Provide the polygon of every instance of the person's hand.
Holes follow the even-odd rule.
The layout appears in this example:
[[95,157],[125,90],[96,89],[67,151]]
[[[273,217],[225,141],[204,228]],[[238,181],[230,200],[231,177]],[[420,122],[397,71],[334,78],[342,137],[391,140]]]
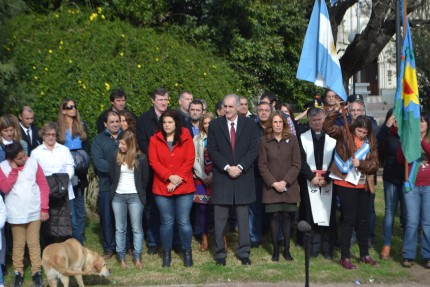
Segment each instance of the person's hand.
[[322,178],[323,177],[317,176],[316,176],[310,181],[312,185],[317,186],[319,186],[319,183]]
[[212,181],[212,174],[209,174],[203,181],[204,184],[206,185],[210,185]]
[[14,169],[18,168],[17,164],[13,161],[11,161],[9,162],[11,167]]
[[180,176],[176,175],[172,175],[169,177],[169,181],[175,185],[176,186],[180,186],[178,185],[182,184],[183,179]]
[[360,163],[360,162],[357,158],[353,158],[352,161],[352,163],[353,167],[357,167],[355,168],[359,167]]
[[240,176],[241,172],[242,172],[240,168],[236,166],[230,166],[229,170],[228,168],[228,173],[231,178],[236,178]]
[[329,183],[323,178],[321,178],[319,182],[319,186],[322,187],[327,185]]
[[272,185],[272,186],[277,192],[282,193],[283,193],[286,188],[286,184],[285,181],[282,181],[278,182],[274,182]]
[[393,125],[396,120],[394,116],[394,114],[393,114],[387,119],[389,120],[387,120],[385,125],[389,128]]
[[174,191],[175,190],[177,186],[171,182],[170,182],[167,187],[168,192],[170,192],[170,193]]
[[48,220],[49,218],[49,213],[47,212],[41,212],[41,216],[39,217],[41,217],[41,221],[44,222]]

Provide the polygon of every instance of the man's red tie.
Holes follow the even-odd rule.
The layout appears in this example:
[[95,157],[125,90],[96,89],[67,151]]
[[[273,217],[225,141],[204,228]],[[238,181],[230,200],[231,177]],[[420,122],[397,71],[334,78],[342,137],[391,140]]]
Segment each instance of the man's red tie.
[[234,122],[231,123],[230,135],[232,150],[234,152],[236,138],[236,134],[235,129]]

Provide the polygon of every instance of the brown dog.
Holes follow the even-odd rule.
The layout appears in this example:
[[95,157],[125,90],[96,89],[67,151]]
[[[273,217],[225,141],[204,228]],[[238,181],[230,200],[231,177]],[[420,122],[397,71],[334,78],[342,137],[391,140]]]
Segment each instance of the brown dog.
[[106,265],[105,260],[98,254],[84,247],[75,238],[71,238],[62,243],[56,243],[48,245],[43,251],[42,258],[42,264],[46,274],[48,281],[50,287],[56,287],[59,278],[64,286],[65,287],[69,287],[69,276],[74,276],[79,286],[84,287],[82,275],[97,275],[105,277],[109,276],[110,272]]

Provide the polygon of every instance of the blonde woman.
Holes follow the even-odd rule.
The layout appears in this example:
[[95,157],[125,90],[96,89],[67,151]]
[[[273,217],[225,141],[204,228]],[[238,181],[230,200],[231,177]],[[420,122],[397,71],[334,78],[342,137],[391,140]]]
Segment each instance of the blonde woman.
[[135,134],[128,130],[119,135],[118,140],[118,151],[114,162],[110,163],[110,177],[112,183],[110,193],[115,220],[115,231],[116,249],[119,259],[121,268],[126,270],[127,266],[125,261],[126,247],[127,213],[129,214],[133,233],[133,257],[135,266],[141,270],[142,266],[141,258],[144,235],[142,227],[142,218],[144,207],[146,203],[146,187],[148,183],[149,175],[149,166],[146,156],[140,153],[138,148]]

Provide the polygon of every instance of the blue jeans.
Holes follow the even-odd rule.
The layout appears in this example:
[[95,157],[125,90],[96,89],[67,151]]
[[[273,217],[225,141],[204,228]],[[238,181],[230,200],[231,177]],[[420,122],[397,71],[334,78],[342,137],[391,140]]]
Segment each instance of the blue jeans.
[[133,235],[133,259],[140,259],[141,257],[143,244],[144,234],[142,226],[142,218],[144,207],[139,198],[137,193],[131,194],[120,194],[116,193],[112,201],[112,208],[114,213],[116,230],[115,232],[116,248],[117,253],[120,260],[125,260],[126,246],[127,220],[127,214],[129,214]]
[[256,201],[255,201],[249,205],[249,224],[250,238],[251,242],[261,243],[262,239],[262,228],[264,211],[262,202],[263,182],[261,177],[255,177],[255,183]]
[[396,185],[390,182],[384,181],[385,212],[383,223],[383,246],[391,246],[391,242],[393,231],[395,217],[397,212],[397,208],[400,201],[400,208],[401,212],[400,219],[401,224],[405,224],[404,220],[405,206],[404,197],[403,193],[404,193],[402,184]]
[[158,209],[153,193],[149,190],[147,192],[147,208],[145,214],[146,212],[147,228],[146,234],[147,246],[149,247],[153,246],[157,246],[160,240],[160,217]]
[[190,222],[190,212],[193,202],[193,194],[184,194],[186,195],[163,196],[155,195],[155,200],[159,209],[161,222],[160,231],[161,240],[163,249],[172,249],[173,233],[173,226],[176,221],[179,230],[179,234],[182,242],[182,246],[183,250],[191,249],[192,233],[192,228]]
[[115,232],[114,217],[110,197],[109,191],[99,191],[99,203],[100,221],[102,228],[103,242],[103,246],[104,252],[114,252],[116,247],[115,240]]
[[430,260],[430,186],[415,186],[411,191],[404,194],[405,205],[406,209],[406,221],[402,255],[404,259],[409,259],[414,260],[416,256],[416,251],[418,235],[418,228],[421,224],[422,232],[421,251],[421,255],[424,260]]
[[84,196],[84,189],[78,186],[74,186],[75,199],[70,202],[70,206],[72,214],[71,220],[72,230],[72,237],[76,239],[83,245],[85,240],[85,222],[86,214]]

